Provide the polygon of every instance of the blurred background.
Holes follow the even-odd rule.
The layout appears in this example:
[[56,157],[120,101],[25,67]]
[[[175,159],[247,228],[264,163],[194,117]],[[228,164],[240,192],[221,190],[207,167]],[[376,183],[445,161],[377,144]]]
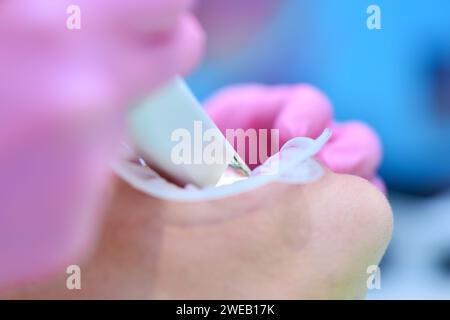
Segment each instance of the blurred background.
[[[378,131],[384,147],[384,158],[380,172],[388,187],[388,195],[394,211],[395,227],[393,239],[381,266],[381,290],[369,290],[368,299],[405,299],[420,298],[450,299],[450,0],[416,0],[412,2],[385,0],[360,1],[308,0],[207,0],[197,6],[196,13],[206,30],[208,38],[206,56],[202,65],[187,80],[197,96],[204,99],[218,89],[231,84],[255,82],[271,84],[308,82],[318,87],[327,94],[333,103],[337,120],[361,119]],[[368,30],[366,23],[368,17],[367,8],[374,3],[381,8],[381,30]]]

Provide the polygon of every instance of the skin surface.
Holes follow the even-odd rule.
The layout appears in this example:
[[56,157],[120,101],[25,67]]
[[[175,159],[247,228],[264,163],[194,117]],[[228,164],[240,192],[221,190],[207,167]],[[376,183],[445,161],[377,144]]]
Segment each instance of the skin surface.
[[367,266],[378,264],[388,244],[392,230],[392,213],[384,195],[363,178],[327,172],[320,180],[306,185],[289,185],[277,183],[228,199],[197,203],[171,203],[147,196],[117,179],[101,235],[90,258],[83,261],[71,261],[81,266],[82,290],[67,290],[65,269],[56,277],[43,284],[30,285],[25,289],[3,297],[13,299],[76,299],[80,298],[133,299],[282,299],[363,298],[366,292]]

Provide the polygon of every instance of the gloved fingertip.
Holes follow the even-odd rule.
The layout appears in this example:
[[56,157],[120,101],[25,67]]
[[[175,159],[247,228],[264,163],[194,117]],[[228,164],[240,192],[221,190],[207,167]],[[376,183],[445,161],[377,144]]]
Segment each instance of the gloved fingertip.
[[[183,31],[183,36],[178,47],[180,51],[185,51],[186,54],[182,60],[181,58],[182,63],[180,67],[180,74],[185,75],[189,73],[197,64],[203,55],[206,38],[206,34],[197,20],[192,14],[188,13],[182,17],[180,27]],[[186,48],[190,48],[187,51]]]
[[386,195],[387,193],[387,191],[386,186],[384,182],[379,176],[376,176],[369,180],[380,192],[381,192]]
[[373,176],[379,165],[381,160],[381,147],[378,139],[375,133],[366,125],[358,122],[350,122],[342,124],[333,124],[332,128],[333,134],[332,138],[320,153],[319,157],[333,172],[353,174],[366,178]]
[[281,142],[283,143],[292,138],[301,136],[305,137],[316,138],[320,135],[325,128],[330,125],[332,118],[332,110],[331,103],[325,95],[317,89],[310,85],[302,84],[292,88],[283,109],[275,122],[275,127],[280,129]]

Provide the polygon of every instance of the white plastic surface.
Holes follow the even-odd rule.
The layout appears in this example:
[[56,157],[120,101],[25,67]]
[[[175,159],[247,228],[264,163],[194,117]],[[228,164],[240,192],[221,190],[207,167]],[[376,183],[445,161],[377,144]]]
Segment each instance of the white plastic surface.
[[[177,77],[151,95],[139,105],[130,111],[128,124],[130,141],[139,156],[143,158],[148,165],[169,176],[180,185],[191,184],[201,187],[214,186],[219,180],[228,166],[227,161],[218,161],[211,164],[194,162],[190,163],[176,164],[171,157],[175,146],[179,143],[173,133],[181,129],[192,134],[194,148],[201,148],[201,155],[208,144],[197,141],[207,130],[215,130],[215,137],[222,140],[224,148],[223,157],[233,158],[234,154],[238,157],[235,151],[209,117],[181,78]],[[199,133],[199,124],[202,128]]]
[[274,181],[296,184],[303,184],[317,180],[323,175],[323,169],[312,157],[318,153],[331,136],[331,130],[327,129],[315,140],[309,138],[301,137],[292,139],[286,143],[278,154],[270,158],[262,165],[254,170],[251,176],[245,179],[236,179],[235,183],[230,183],[220,186],[211,186],[203,188],[198,188],[192,185],[188,185],[183,188],[169,182],[159,176],[156,172],[149,168],[129,159],[124,159],[114,165],[114,169],[117,175],[127,182],[133,187],[142,192],[155,197],[171,201],[200,201],[224,198],[239,193],[252,190]]

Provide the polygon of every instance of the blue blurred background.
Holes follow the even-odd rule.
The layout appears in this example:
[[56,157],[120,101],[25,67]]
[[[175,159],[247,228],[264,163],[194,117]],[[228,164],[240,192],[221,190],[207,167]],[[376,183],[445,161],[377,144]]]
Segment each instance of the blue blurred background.
[[[332,0],[255,0],[237,1],[207,0],[197,7],[197,14],[206,29],[208,37],[207,53],[203,65],[187,79],[197,96],[204,99],[216,90],[230,84],[254,82],[271,84],[307,82],[317,86],[329,96],[333,103],[337,120],[361,119],[378,131],[384,148],[384,157],[380,173],[387,184],[396,222],[393,240],[381,265],[382,289],[369,292],[368,298],[450,298],[450,182],[450,0],[417,0],[408,2],[397,0],[348,1]],[[373,3],[381,8],[381,30],[369,30],[366,24],[369,14],[365,11]]]

